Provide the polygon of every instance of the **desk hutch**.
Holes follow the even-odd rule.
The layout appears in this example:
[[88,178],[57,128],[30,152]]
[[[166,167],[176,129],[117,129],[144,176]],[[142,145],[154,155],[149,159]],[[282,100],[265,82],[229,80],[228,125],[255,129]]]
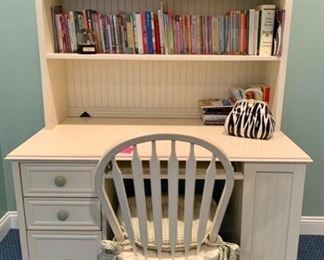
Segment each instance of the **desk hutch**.
[[[105,224],[94,188],[94,174],[98,160],[109,147],[118,140],[146,133],[174,133],[189,134],[208,139],[223,150],[236,166],[236,183],[229,214],[232,222],[232,239],[241,245],[241,260],[263,259],[284,260],[297,258],[298,238],[306,164],[312,160],[280,130],[286,71],[292,6],[292,0],[178,0],[168,0],[162,1],[177,13],[204,14],[222,14],[231,9],[245,9],[254,8],[261,4],[274,4],[286,10],[285,15],[284,39],[281,57],[244,56],[240,55],[162,55],[104,54],[85,55],[54,53],[51,13],[50,6],[61,5],[67,10],[79,10],[89,8],[108,13],[153,10],[157,10],[160,4],[159,0],[36,0],[36,8],[45,120],[45,128],[9,154],[6,159],[12,160],[23,260],[61,259],[88,260],[97,259],[98,245],[105,233]],[[203,126],[199,120],[198,99],[215,96],[226,97],[230,88],[251,83],[264,83],[271,86],[270,106],[277,121],[277,130],[272,139],[268,141],[254,140],[227,136],[221,126]],[[79,118],[84,111],[90,114],[92,118]],[[208,158],[203,153],[197,155],[202,162]]]

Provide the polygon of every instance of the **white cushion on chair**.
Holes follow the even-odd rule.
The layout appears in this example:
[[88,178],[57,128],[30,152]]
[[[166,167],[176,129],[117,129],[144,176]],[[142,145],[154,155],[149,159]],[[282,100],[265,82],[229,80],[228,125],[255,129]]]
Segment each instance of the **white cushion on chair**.
[[[239,246],[236,244],[225,242],[224,243],[219,235],[216,242],[212,244],[208,245],[203,245],[200,250],[198,255],[196,255],[196,249],[191,249],[188,256],[187,260],[235,260],[239,259]],[[148,250],[148,257],[146,258],[143,256],[140,249],[136,247],[136,254],[134,254],[133,250],[130,244],[125,244],[124,242],[123,250],[118,256],[118,260],[145,260],[143,259],[152,260],[157,260],[161,259],[166,260],[186,260],[185,256],[183,251],[177,251],[173,259],[170,255],[170,252],[162,252],[161,257],[158,259],[156,250]]]
[[[200,255],[196,255],[196,251],[195,249],[191,250],[189,255],[187,259],[190,260],[223,260],[224,258],[222,257],[221,248],[217,247],[202,247],[202,249],[199,254]],[[136,256],[131,250],[129,251],[124,251],[119,254],[118,257],[119,260],[130,260],[134,259],[138,260],[142,260],[146,259],[151,260],[157,260],[159,259],[156,255],[156,251],[149,251],[149,255],[147,259],[139,253]],[[172,260],[172,259],[169,252],[162,252],[161,258],[160,259],[167,260]],[[176,252],[175,257],[176,260],[185,260],[184,252]]]
[[[169,240],[169,229],[168,206],[168,196],[163,194],[162,199],[162,251],[170,251]],[[179,195],[178,204],[178,213],[177,232],[176,251],[184,251],[184,196]],[[148,249],[156,250],[157,248],[155,244],[155,234],[154,229],[153,214],[152,201],[151,197],[146,197],[147,217],[148,245]],[[196,195],[194,202],[194,210],[192,226],[192,241],[189,248],[197,248],[197,236],[199,220],[200,209],[202,197],[201,195]],[[141,242],[139,224],[136,208],[136,204],[135,197],[129,197],[128,201],[131,214],[131,220],[133,227],[137,246],[141,246]],[[216,202],[213,199],[212,201],[209,214],[209,219],[207,223],[207,229],[208,231],[212,224],[212,218],[215,214],[217,206]],[[118,217],[122,224],[122,227],[126,230],[124,225],[121,219],[121,215],[122,214],[118,213]]]

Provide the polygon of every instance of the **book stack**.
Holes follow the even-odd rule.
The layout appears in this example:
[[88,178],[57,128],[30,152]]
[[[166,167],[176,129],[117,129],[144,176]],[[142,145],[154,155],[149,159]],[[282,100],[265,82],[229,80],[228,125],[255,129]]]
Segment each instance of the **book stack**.
[[199,100],[199,105],[201,118],[204,124],[207,125],[224,125],[226,118],[231,111],[233,107],[233,102],[229,99],[225,99],[212,98],[208,99],[205,99]]
[[[52,6],[52,15],[55,51],[62,53],[72,53],[78,51],[78,35],[83,31],[91,31],[95,38],[96,52],[113,54],[117,53],[134,54],[209,54],[248,55],[264,55],[279,54],[283,20],[278,27],[279,32],[273,32],[275,21],[282,20],[282,15],[275,20],[275,5],[261,5],[257,9],[243,10],[230,10],[225,14],[216,16],[208,15],[176,14],[170,9],[164,10],[163,3],[157,12],[148,11],[112,14],[102,14],[95,10],[88,9],[64,12],[62,6]],[[275,45],[272,40],[276,39]],[[271,50],[275,48],[275,53]],[[277,35],[274,39],[273,34]]]
[[244,88],[237,88],[239,87],[234,88],[230,88],[231,99],[233,103],[242,99],[253,99],[263,101],[267,103],[271,102],[270,101],[270,87],[264,84],[251,84],[249,85],[248,85]]

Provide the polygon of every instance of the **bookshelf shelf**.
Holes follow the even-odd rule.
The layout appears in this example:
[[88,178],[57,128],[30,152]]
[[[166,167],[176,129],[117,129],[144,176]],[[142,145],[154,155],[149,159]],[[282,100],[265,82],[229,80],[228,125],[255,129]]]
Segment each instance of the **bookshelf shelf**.
[[280,61],[280,57],[273,56],[267,57],[259,56],[237,55],[151,55],[147,54],[143,55],[137,54],[91,54],[87,55],[79,54],[70,54],[62,53],[64,54],[56,53],[48,53],[45,57],[49,60],[111,60],[142,61],[178,61]]

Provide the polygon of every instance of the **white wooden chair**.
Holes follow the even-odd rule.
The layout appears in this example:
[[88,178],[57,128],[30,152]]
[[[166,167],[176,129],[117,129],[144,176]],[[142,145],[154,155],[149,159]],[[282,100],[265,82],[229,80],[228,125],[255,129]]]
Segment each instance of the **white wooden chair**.
[[[219,230],[233,189],[234,181],[234,174],[231,164],[223,152],[209,142],[196,137],[176,134],[153,134],[138,137],[119,143],[113,147],[103,156],[98,165],[95,178],[96,190],[105,215],[114,234],[116,240],[121,242],[125,240],[125,230],[132,250],[124,255],[120,254],[118,259],[178,259],[179,254],[176,250],[178,211],[179,162],[176,153],[177,142],[187,143],[188,151],[188,156],[186,160],[185,173],[184,222],[184,249],[179,259],[186,259],[193,254],[190,248],[193,217],[196,175],[195,145],[202,147],[210,152],[210,162],[204,177],[204,183],[197,234],[197,246],[192,259],[197,259],[202,251],[201,245],[205,242],[207,236],[209,241],[213,242],[217,239]],[[127,147],[133,147],[131,158],[132,179],[133,179],[138,218],[139,231],[142,249],[138,250],[134,229],[123,179],[123,175],[117,161],[118,154]],[[158,146],[160,141],[169,142],[170,153],[167,161],[168,203],[169,239],[170,253],[162,252],[162,211],[161,206],[162,196],[161,185],[160,160],[158,154]],[[150,254],[147,244],[148,243],[147,216],[143,169],[141,158],[141,151],[137,147],[145,142],[151,154],[149,159],[149,169],[153,212],[152,212],[154,227],[156,250],[155,257]],[[206,230],[212,198],[216,174],[216,159],[220,162],[225,172],[225,183],[210,229]],[[112,176],[118,199],[124,227],[122,227],[107,195],[104,183],[106,168],[110,162],[112,166]],[[214,259],[204,257],[201,259]]]

